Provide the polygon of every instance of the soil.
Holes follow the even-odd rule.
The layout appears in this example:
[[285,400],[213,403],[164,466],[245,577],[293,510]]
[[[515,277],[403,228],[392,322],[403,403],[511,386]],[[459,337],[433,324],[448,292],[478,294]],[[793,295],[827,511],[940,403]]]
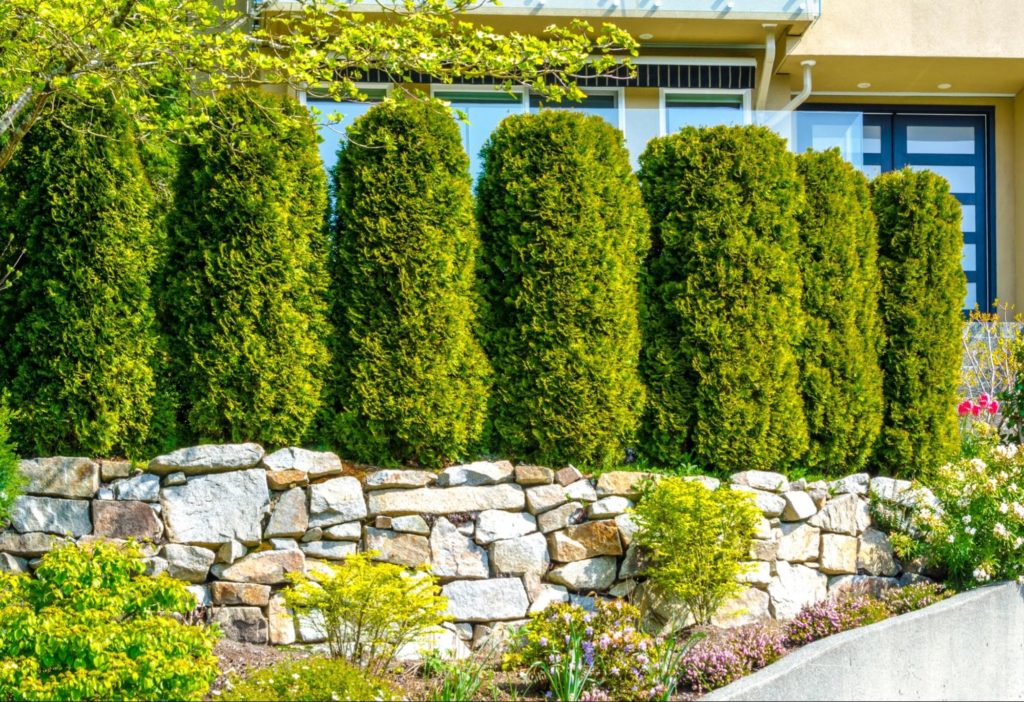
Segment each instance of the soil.
[[214,699],[213,693],[223,689],[228,678],[234,674],[245,676],[263,668],[269,667],[280,662],[307,657],[309,652],[282,646],[273,646],[238,642],[224,638],[217,643],[213,652],[218,658],[221,672],[212,685],[207,700]]

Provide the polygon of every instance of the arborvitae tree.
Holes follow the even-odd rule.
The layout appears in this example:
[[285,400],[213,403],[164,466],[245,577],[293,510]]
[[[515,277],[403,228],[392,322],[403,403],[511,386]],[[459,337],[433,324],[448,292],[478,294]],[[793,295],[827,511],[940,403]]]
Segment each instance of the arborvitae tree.
[[481,433],[486,413],[488,364],[475,335],[474,267],[478,241],[472,209],[471,180],[457,125],[447,108],[431,102],[399,101],[378,105],[350,125],[333,174],[336,199],[335,236],[332,264],[333,317],[337,326],[335,414],[327,424],[329,439],[354,458],[370,462],[437,466],[462,456]]
[[804,181],[807,204],[800,218],[799,266],[804,280],[803,305],[808,318],[805,337],[800,350],[803,392],[811,445],[804,463],[813,470],[833,474],[847,474],[861,470],[872,455],[883,417],[882,378],[878,356],[882,338],[878,309],[879,276],[877,265],[877,231],[866,178],[835,150],[808,153],[798,156],[798,169]]
[[156,340],[150,296],[150,281],[155,259],[151,218],[152,195],[145,179],[129,122],[112,110],[98,111],[62,106],[55,116],[29,134],[0,181],[0,230],[14,232],[26,252],[19,265],[22,274],[13,287],[0,294],[0,346],[0,384],[9,388],[13,417],[12,432],[24,454],[136,455],[148,432],[155,384],[150,363]]
[[798,236],[796,217],[805,200],[793,157],[783,140],[764,127],[717,127],[704,129],[690,128],[651,142],[641,157],[640,181],[652,224],[653,244],[645,271],[644,345],[640,364],[648,389],[647,439],[643,446],[654,461],[673,465],[686,456],[707,468],[724,470],[785,468],[805,455],[808,440],[795,351],[804,334],[804,317],[801,307],[802,283],[796,256]]
[[639,376],[638,277],[649,243],[648,222],[621,133],[599,117],[566,111],[545,111],[539,114],[510,117],[503,121],[483,149],[484,167],[478,186],[478,215],[482,244],[481,283],[485,299],[483,323],[485,346],[495,371],[490,413],[491,444],[500,454],[559,464],[571,462],[597,466],[621,463],[637,429],[644,395]]
[[873,206],[879,229],[880,311],[885,334],[881,360],[884,382],[885,416],[877,454],[878,467],[885,472],[911,477],[931,469],[954,456],[958,447],[958,424],[955,410],[961,358],[962,309],[966,290],[961,261],[962,247],[960,203],[950,194],[948,181],[930,172],[915,172],[907,169],[882,175],[872,183]]
[[254,92],[230,91],[219,96],[199,141],[182,149],[173,207],[168,219],[168,247],[161,278],[159,312],[184,434],[204,440],[229,441],[256,440],[273,446],[302,442],[320,408],[323,376],[328,366],[326,308],[326,178],[317,150],[318,137],[311,119],[303,119],[304,108],[295,101]]

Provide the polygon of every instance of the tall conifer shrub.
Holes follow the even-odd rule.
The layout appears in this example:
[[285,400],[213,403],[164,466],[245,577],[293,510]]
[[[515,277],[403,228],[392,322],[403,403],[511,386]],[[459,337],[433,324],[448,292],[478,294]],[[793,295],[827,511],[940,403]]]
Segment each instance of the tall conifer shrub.
[[798,169],[805,186],[807,205],[800,218],[799,266],[804,280],[803,305],[808,318],[805,337],[800,352],[803,391],[810,438],[806,466],[816,471],[843,475],[862,470],[872,455],[883,417],[882,380],[878,354],[882,340],[878,308],[877,231],[866,178],[834,150],[823,152],[808,152],[798,157]]
[[145,179],[129,122],[111,110],[94,111],[64,106],[49,120],[33,128],[0,179],[0,229],[14,233],[26,252],[19,265],[22,274],[11,288],[0,293],[0,385],[10,390],[11,432],[24,454],[64,454],[101,456],[136,453],[148,435],[155,384],[151,364],[156,338],[150,296],[150,281],[155,259],[151,214],[152,196]]
[[962,247],[960,203],[950,194],[948,181],[930,172],[914,172],[907,169],[882,175],[872,183],[873,205],[879,228],[880,310],[885,332],[881,361],[884,379],[885,417],[876,458],[881,471],[907,476],[923,473],[952,458],[958,448],[958,423],[955,409],[961,357],[962,308],[966,290],[961,261]]
[[324,373],[328,367],[326,311],[326,179],[317,149],[318,138],[312,120],[297,121],[305,109],[296,102],[256,92],[230,91],[218,97],[200,141],[182,149],[172,211],[168,217],[168,247],[162,272],[159,310],[183,434],[203,440],[228,441],[254,440],[273,445],[301,443],[320,407]]
[[401,101],[377,105],[350,126],[333,174],[336,201],[332,266],[333,318],[337,327],[334,415],[327,420],[328,438],[351,457],[370,462],[437,466],[461,457],[481,435],[486,411],[488,363],[475,336],[474,264],[478,246],[468,164],[457,125],[447,108],[433,102]]
[[802,284],[797,260],[798,232],[796,218],[805,200],[793,157],[780,137],[761,127],[688,128],[650,143],[641,158],[640,182],[651,221],[653,244],[645,269],[644,343],[641,367],[649,391],[644,448],[655,462],[672,465],[687,457],[706,467],[725,471],[784,468],[803,457],[808,442],[795,349],[803,338],[805,322],[801,306]]
[[620,463],[636,434],[644,395],[639,376],[638,278],[643,257],[649,245],[647,219],[621,134],[601,118],[567,111],[547,111],[504,119],[483,150],[485,166],[478,185],[478,216],[483,244],[481,282],[485,298],[484,339],[495,372],[490,414],[492,446],[501,454],[558,464],[573,462],[595,465]]

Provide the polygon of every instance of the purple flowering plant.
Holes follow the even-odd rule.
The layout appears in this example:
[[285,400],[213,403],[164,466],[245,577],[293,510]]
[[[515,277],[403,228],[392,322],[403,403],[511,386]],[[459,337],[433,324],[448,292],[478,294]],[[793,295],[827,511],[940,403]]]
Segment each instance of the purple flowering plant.
[[780,628],[770,624],[756,623],[728,630],[718,635],[700,640],[685,653],[680,664],[681,671],[680,684],[701,693],[723,686],[770,664],[782,656],[786,649],[786,632]]
[[849,593],[804,606],[787,627],[787,641],[794,646],[804,645],[828,636],[883,620],[893,615],[883,600],[865,594]]

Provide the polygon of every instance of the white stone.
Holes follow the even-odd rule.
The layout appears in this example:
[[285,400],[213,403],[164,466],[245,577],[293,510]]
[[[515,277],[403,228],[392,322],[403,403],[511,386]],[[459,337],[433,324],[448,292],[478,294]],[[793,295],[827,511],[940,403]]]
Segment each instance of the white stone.
[[471,538],[460,533],[456,527],[446,518],[440,517],[435,522],[429,538],[431,557],[432,573],[441,578],[486,578],[490,575],[487,551],[476,543]]
[[717,490],[720,486],[722,482],[717,478],[711,477],[709,476],[698,475],[694,476],[684,476],[683,480],[694,482],[698,482],[711,491]]
[[569,501],[566,495],[565,488],[556,483],[528,488],[525,492],[525,504],[530,513],[536,515],[551,510],[564,504]]
[[589,480],[579,480],[564,488],[564,494],[568,500],[579,500],[585,502],[593,502],[597,500],[598,496],[594,487]]
[[76,537],[88,534],[92,531],[89,501],[25,495],[16,497],[11,508],[9,518],[14,529],[20,533],[35,532],[44,532],[59,535],[71,534]]
[[305,557],[301,551],[291,550],[272,550],[252,553],[230,565],[217,564],[212,567],[212,572],[218,579],[236,582],[248,582],[269,585],[275,585],[287,582],[286,573],[303,571],[305,567]]
[[631,544],[638,527],[635,517],[628,513],[619,515],[615,517],[615,522],[618,528],[624,546],[628,546]]
[[614,556],[602,556],[561,565],[548,572],[547,579],[551,582],[563,585],[571,590],[584,591],[604,591],[616,580],[617,560]]
[[169,474],[163,478],[163,486],[172,486],[183,485],[187,483],[187,477],[184,472],[178,471]]
[[848,594],[859,595],[867,594],[878,597],[887,589],[897,586],[898,582],[896,578],[846,574],[829,578],[828,591],[829,596],[833,598]]
[[869,491],[871,495],[888,501],[898,501],[904,492],[911,490],[912,486],[912,482],[905,480],[901,480],[885,477],[875,477],[870,480],[869,487]]
[[510,512],[499,510],[485,510],[478,515],[475,535],[476,541],[482,545],[486,545],[498,540],[519,537],[537,530],[537,520],[533,515],[522,512]]
[[847,493],[834,498],[828,501],[820,512],[810,518],[808,523],[821,529],[826,532],[855,536],[861,534],[871,523],[871,518],[868,503],[854,494]]
[[522,575],[528,573],[535,573],[541,575],[547,572],[551,562],[545,537],[537,531],[528,535],[494,542],[491,548],[492,562],[496,572],[505,575]]
[[179,471],[192,475],[249,469],[257,465],[264,455],[264,449],[255,443],[238,444],[206,445],[180,449],[153,459],[149,465],[149,471],[161,475]]
[[814,569],[801,565],[792,565],[784,561],[777,561],[776,566],[777,574],[767,588],[771,599],[770,610],[776,619],[792,619],[803,606],[822,600],[827,596],[828,576]]
[[361,538],[362,532],[362,526],[359,521],[345,523],[339,524],[323,529],[322,533],[322,537],[327,540],[344,541],[357,541]]
[[433,473],[423,470],[398,470],[388,469],[374,472],[368,475],[365,481],[367,490],[416,488],[428,486],[436,482],[437,476]]
[[307,531],[309,524],[309,513],[307,505],[305,488],[297,487],[285,491],[276,502],[264,535],[265,538],[284,537],[301,538]]
[[211,594],[209,586],[201,584],[194,584],[186,586],[186,589],[196,598],[197,606],[206,607],[211,605]]
[[28,564],[27,560],[17,557],[7,553],[0,553],[0,572],[11,573],[28,573]]
[[272,550],[300,550],[298,542],[293,538],[271,538],[269,540]]
[[79,457],[44,457],[19,461],[19,471],[26,480],[23,490],[26,495],[39,495],[70,498],[91,498],[100,487],[100,466],[89,458]]
[[884,533],[869,527],[860,538],[860,544],[857,559],[857,566],[858,570],[864,571],[870,575],[881,576],[893,576],[899,573],[899,565],[895,559],[893,550],[888,538]]
[[784,561],[795,562],[801,562],[817,560],[820,552],[820,530],[805,523],[781,523],[780,528],[782,533],[777,552],[777,558]]
[[479,461],[469,464],[452,466],[443,470],[437,477],[437,486],[442,487],[473,486],[493,485],[513,481],[514,469],[511,463],[507,461],[490,462],[486,461]]
[[96,499],[106,501],[111,501],[115,500],[114,493],[112,489],[107,487],[101,487],[96,494]]
[[357,550],[357,544],[349,541],[313,541],[315,542],[304,543],[300,545],[300,550],[309,557],[332,560],[342,560],[348,556],[354,554]]
[[725,601],[716,611],[711,620],[712,625],[723,628],[730,628],[750,624],[770,618],[769,604],[770,598],[768,593],[754,587],[746,587],[739,594]]
[[772,578],[771,563],[764,561],[751,561],[744,564],[747,569],[746,572],[740,574],[737,580],[748,584],[766,586],[770,584]]
[[225,543],[220,546],[217,552],[217,563],[231,564],[238,560],[246,555],[247,551],[246,547],[238,541],[231,540]]
[[263,469],[255,468],[227,473],[193,476],[185,485],[162,488],[161,503],[166,530],[165,535],[170,542],[206,545],[218,545],[234,540],[249,545],[259,544],[262,536],[262,519],[268,508],[270,496]]
[[758,523],[756,531],[754,535],[754,539],[772,539],[772,528],[771,521],[766,518],[761,517]]
[[869,489],[870,475],[867,473],[857,473],[835,480],[828,484],[828,491],[834,495],[851,494],[862,496],[867,496]]
[[442,593],[448,600],[448,614],[454,621],[469,622],[484,622],[520,619],[526,616],[530,604],[522,581],[518,578],[498,578],[485,580],[464,580],[454,581],[443,586]]
[[617,496],[609,496],[600,499],[589,506],[588,511],[588,518],[594,520],[612,518],[624,513],[629,509],[633,507],[633,502],[625,497]]
[[542,611],[553,604],[560,603],[566,603],[570,600],[568,591],[564,586],[545,584],[540,587],[539,592],[534,598],[529,608],[529,614],[533,614]]
[[160,490],[160,477],[154,474],[144,473],[136,476],[115,482],[112,486],[115,498],[119,500],[135,500],[147,502],[159,502]]
[[216,560],[216,554],[211,550],[196,546],[170,543],[163,546],[161,555],[168,561],[168,572],[171,577],[195,583],[201,583],[205,581],[210,568]]
[[299,448],[284,448],[265,456],[262,460],[262,466],[271,471],[296,470],[307,473],[310,479],[314,479],[340,473],[344,470],[341,460],[336,454],[328,452],[317,452]]
[[549,533],[584,521],[586,516],[582,502],[570,502],[542,513],[537,518],[538,529],[543,533]]
[[731,489],[751,494],[754,499],[755,503],[765,517],[771,518],[780,517],[785,508],[786,504],[785,500],[780,496],[772,493],[738,484],[730,484]]
[[818,509],[812,498],[808,493],[801,491],[789,491],[782,494],[786,504],[781,517],[783,521],[790,522],[801,521],[807,519],[816,513]]
[[380,490],[369,493],[369,514],[374,515],[397,515],[420,514],[443,515],[464,512],[474,512],[493,509],[520,511],[525,507],[524,491],[520,486],[513,484],[502,484],[490,486],[462,486],[442,489],[424,488],[401,490]]
[[748,470],[733,475],[729,478],[732,484],[745,486],[759,490],[779,493],[784,492],[788,489],[789,483],[786,477],[780,473],[757,470]]
[[365,545],[367,551],[375,551],[379,553],[376,560],[413,567],[424,564],[429,564],[431,559],[429,539],[421,535],[397,532],[367,527],[365,531]]
[[857,573],[858,540],[856,537],[839,534],[824,533],[821,538],[821,549],[820,568],[821,572],[831,575]]
[[276,593],[270,597],[267,613],[269,629],[269,643],[273,645],[289,645],[295,643],[296,637],[295,619],[292,612],[288,609],[281,593]]
[[367,514],[367,509],[360,483],[355,477],[346,476],[332,479],[310,486],[310,509],[309,527],[324,527],[365,518]]

